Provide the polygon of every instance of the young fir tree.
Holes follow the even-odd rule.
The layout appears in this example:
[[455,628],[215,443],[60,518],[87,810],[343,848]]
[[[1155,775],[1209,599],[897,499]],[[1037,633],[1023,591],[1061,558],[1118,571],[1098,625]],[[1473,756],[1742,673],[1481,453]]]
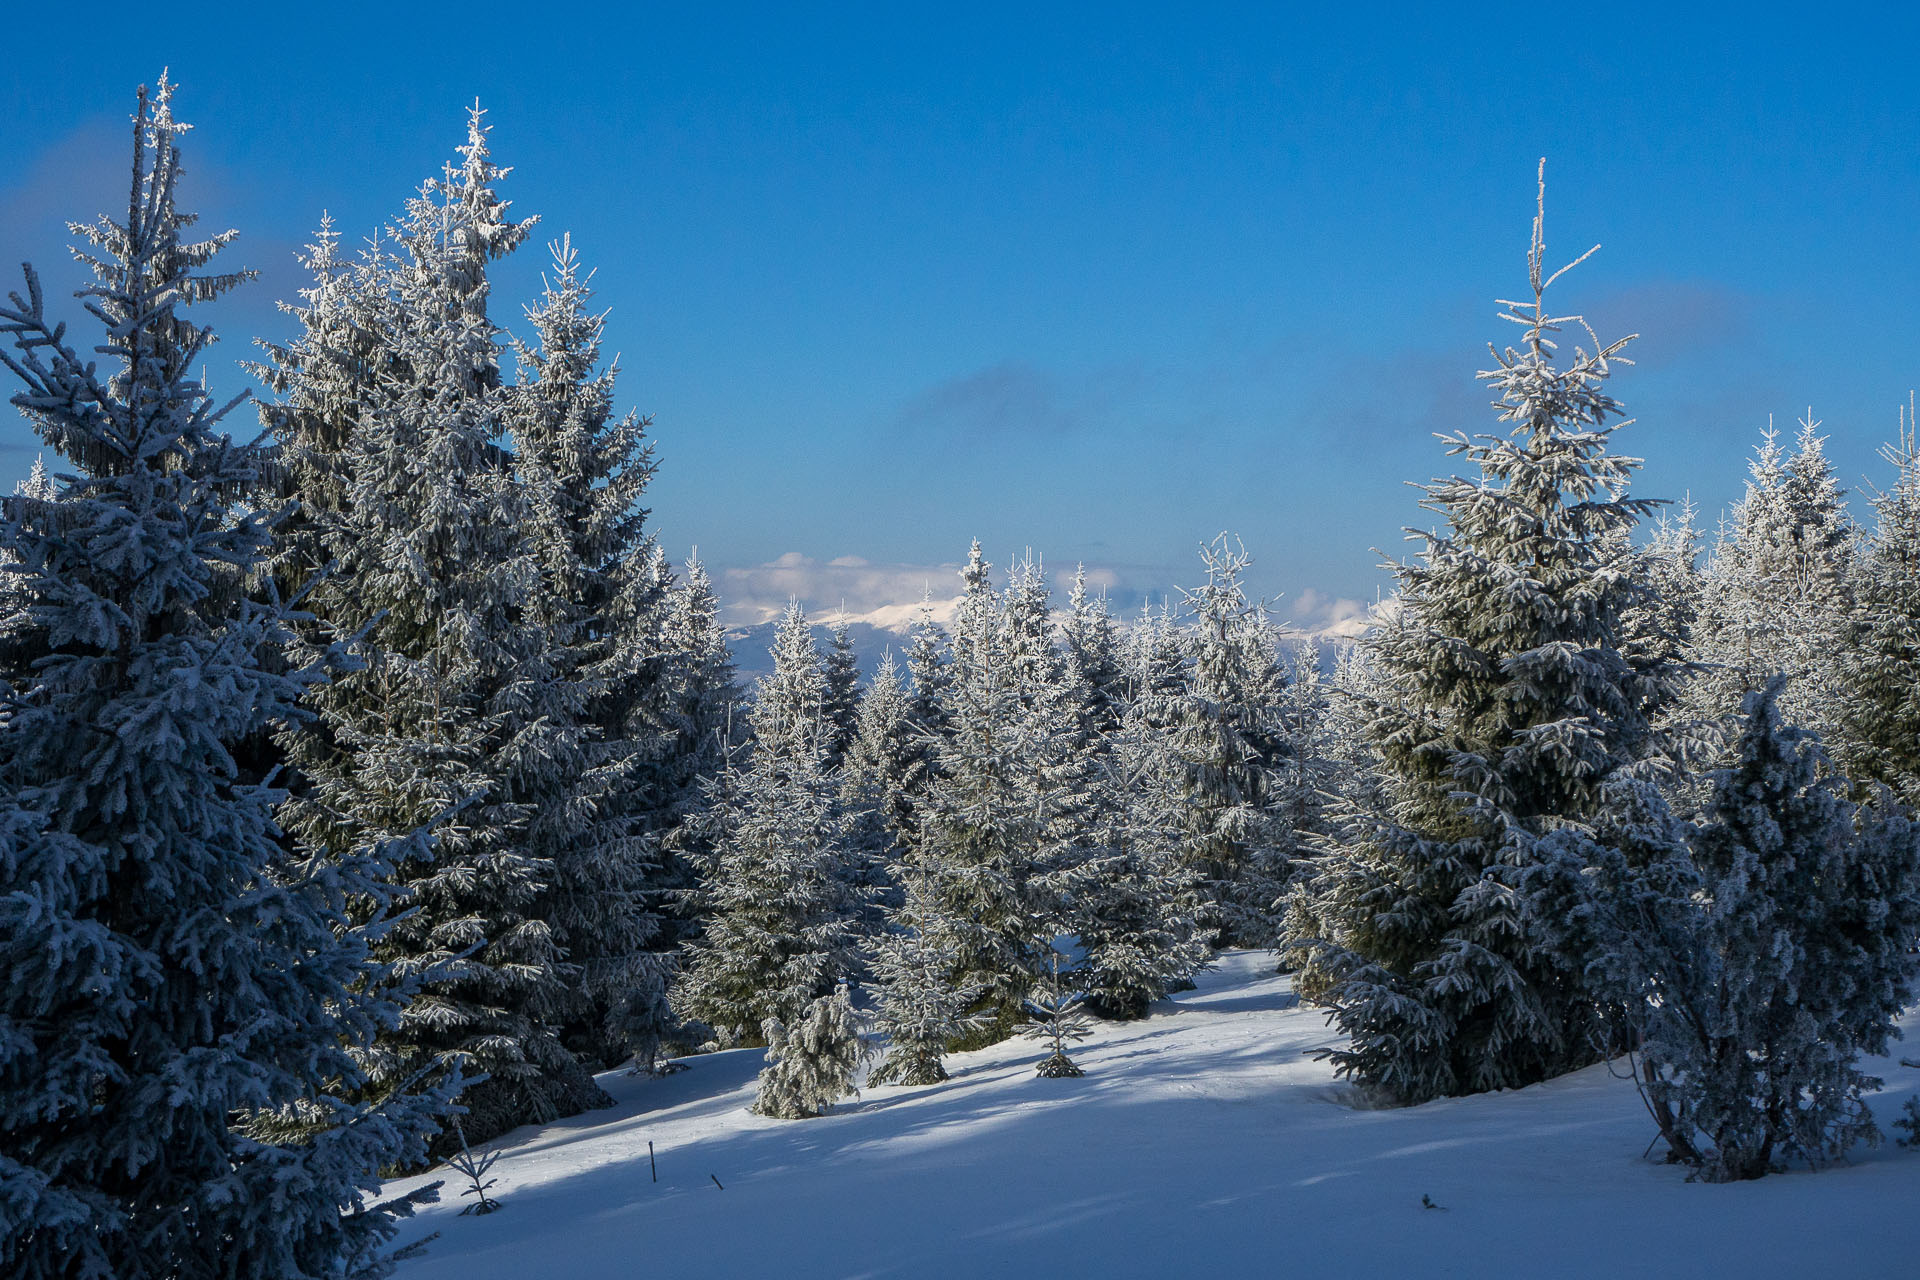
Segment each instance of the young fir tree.
[[1787,455],[1769,428],[1752,463],[1746,493],[1723,528],[1705,572],[1690,656],[1704,668],[1688,689],[1686,710],[1700,718],[1729,718],[1738,711],[1746,694],[1764,687],[1774,674],[1791,674],[1782,708],[1791,720],[1828,735],[1839,717],[1833,667],[1849,610],[1848,572],[1853,534],[1843,497],[1810,415],[1802,424],[1794,454]]
[[1604,389],[1624,339],[1556,365],[1555,334],[1572,321],[1546,311],[1543,261],[1544,181],[1528,259],[1533,298],[1502,313],[1525,331],[1521,348],[1495,352],[1499,367],[1487,372],[1509,436],[1445,439],[1479,474],[1430,483],[1425,503],[1447,526],[1421,535],[1423,558],[1397,566],[1399,619],[1369,642],[1387,694],[1371,708],[1386,804],[1347,817],[1344,854],[1318,876],[1303,914],[1320,932],[1293,940],[1304,987],[1316,991],[1352,1043],[1331,1055],[1339,1070],[1399,1102],[1530,1083],[1584,1062],[1592,1052],[1593,1004],[1580,979],[1584,960],[1531,945],[1521,881],[1547,831],[1593,818],[1607,778],[1648,751],[1647,703],[1651,679],[1623,655],[1622,612],[1640,595],[1631,548],[1620,535],[1655,504],[1626,496],[1637,461],[1607,452],[1619,406]]
[[140,93],[127,221],[78,226],[96,282],[78,294],[106,332],[84,355],[47,316],[37,275],[0,310],[14,352],[0,358],[24,386],[11,400],[74,470],[57,501],[42,488],[7,500],[3,538],[28,591],[30,665],[14,667],[0,737],[0,1187],[0,1267],[9,1277],[323,1277],[384,1275],[383,1246],[415,1201],[371,1203],[383,1169],[416,1161],[459,1079],[397,1087],[379,1105],[347,1100],[366,1080],[353,1050],[394,1019],[394,1007],[364,986],[366,934],[348,926],[347,901],[382,902],[379,850],[320,864],[285,860],[272,810],[280,793],[236,763],[239,744],[298,715],[296,697],[318,674],[264,664],[286,629],[284,608],[244,598],[247,576],[265,563],[272,517],[250,506],[261,457],[221,432],[224,413],[196,371],[213,337],[182,314],[251,274],[202,274],[233,232],[194,242],[175,199],[181,170],[169,82]]
[[1910,807],[1920,807],[1920,452],[1916,451],[1914,423],[1905,420],[1897,442],[1882,452],[1897,471],[1893,485],[1874,496],[1876,525],[1855,563],[1853,582],[1854,604],[1838,659],[1839,718],[1835,739],[1842,765],[1856,784],[1882,783]]
[[1143,730],[1137,721],[1126,725],[1110,744],[1097,772],[1086,854],[1081,861],[1068,921],[1079,939],[1083,959],[1075,975],[1091,1012],[1108,1019],[1127,1020],[1144,1017],[1151,1002],[1190,986],[1192,977],[1209,962],[1211,935],[1204,921],[1206,903],[1199,871],[1183,855],[1184,768],[1168,749],[1167,735]]
[[862,1035],[844,983],[831,994],[817,998],[807,1006],[804,1016],[789,1029],[776,1019],[768,1018],[763,1027],[769,1065],[760,1073],[758,1094],[751,1110],[761,1115],[779,1119],[804,1119],[825,1115],[837,1100],[857,1091],[856,1084],[859,1069],[871,1057],[871,1051]]
[[1091,1033],[1081,996],[1061,973],[1059,951],[1050,949],[1048,969],[1033,985],[1025,1001],[1028,1017],[1023,1034],[1051,1046],[1051,1053],[1036,1066],[1036,1074],[1044,1078],[1080,1078],[1086,1074],[1067,1054],[1068,1046],[1088,1037]]
[[912,627],[906,650],[906,699],[903,731],[910,757],[898,787],[902,813],[895,831],[903,849],[912,848],[917,841],[924,798],[933,780],[940,742],[948,733],[947,693],[951,680],[945,629],[934,619],[930,593]]
[[[290,734],[285,744],[302,783],[286,818],[305,853],[332,856],[435,824],[433,857],[396,867],[395,884],[408,911],[383,933],[375,955],[421,989],[370,1065],[378,1089],[436,1062],[464,1059],[489,1078],[464,1095],[466,1136],[477,1141],[515,1126],[605,1104],[606,1097],[560,1042],[554,1019],[565,1006],[563,956],[545,913],[556,875],[549,848],[535,849],[531,808],[514,786],[524,763],[550,751],[553,726],[535,713],[550,675],[536,604],[542,577],[528,537],[530,506],[499,442],[514,419],[513,396],[501,385],[496,327],[487,319],[487,264],[523,242],[528,224],[511,222],[493,187],[505,173],[489,159],[483,119],[475,109],[461,163],[425,186],[389,236],[397,255],[370,259],[349,328],[378,344],[355,391],[352,424],[327,468],[342,479],[337,508],[306,508],[332,568],[311,586],[311,609],[334,635],[353,638],[362,664],[312,697],[319,731]],[[300,413],[274,419],[298,443]]]
[[1193,618],[1190,673],[1167,726],[1173,752],[1183,768],[1185,829],[1182,855],[1205,882],[1206,924],[1222,946],[1264,946],[1274,939],[1290,875],[1294,837],[1288,818],[1287,777],[1293,753],[1280,719],[1286,681],[1273,631],[1262,610],[1247,599],[1240,577],[1251,560],[1223,534],[1202,550],[1208,582],[1186,596]]
[[955,959],[949,986],[977,988],[982,1030],[952,1048],[1005,1039],[1023,1017],[1021,1001],[1042,969],[1066,902],[1061,879],[1074,870],[1075,817],[1085,803],[1085,770],[1064,689],[1040,661],[1033,635],[1033,601],[1004,608],[989,579],[989,568],[976,541],[963,575],[967,591],[956,620],[947,713],[950,736],[940,740],[933,783],[925,799],[918,842],[910,855],[912,885],[901,924],[918,931]]
[[[980,992],[971,987],[954,985],[952,978],[959,958],[934,939],[907,925],[879,935],[870,945],[871,989],[876,997],[875,1028],[888,1039],[884,1060],[869,1078],[873,1084],[930,1085],[949,1079],[943,1064],[948,1045],[979,1030],[979,1016],[971,1011]],[[909,870],[900,903],[889,915],[897,921],[927,914],[915,898],[914,881]]]
[[710,578],[696,551],[686,562],[683,579],[673,584],[662,556],[655,575],[669,586],[660,646],[667,667],[658,687],[661,756],[655,765],[660,798],[653,817],[666,856],[661,881],[674,892],[668,899],[662,950],[669,953],[697,931],[693,910],[697,875],[712,864],[712,824],[708,819],[709,789],[733,758],[747,728],[735,665],[719,617],[719,603]]
[[841,617],[831,628],[828,648],[822,656],[822,668],[825,687],[823,714],[828,735],[826,747],[826,767],[830,773],[840,769],[858,731],[859,677],[858,663],[848,623]]
[[797,604],[790,604],[776,634],[773,672],[760,680],[750,718],[754,738],[746,764],[729,767],[719,785],[714,817],[714,858],[698,894],[705,934],[686,946],[686,964],[673,999],[682,1015],[705,1022],[724,1043],[746,1043],[769,1018],[790,1027],[816,998],[829,994],[853,966],[861,903],[847,882],[845,837],[833,781],[823,770],[827,733],[822,717],[824,681],[807,617]]
[[1078,567],[1068,601],[1070,610],[1062,628],[1066,654],[1077,681],[1076,697],[1082,733],[1090,744],[1098,744],[1117,733],[1126,709],[1125,680],[1116,625],[1104,596],[1094,596],[1088,591],[1085,569]]
[[868,935],[879,933],[886,915],[899,906],[899,891],[893,872],[903,849],[903,835],[915,820],[905,785],[919,761],[917,745],[909,737],[907,692],[898,667],[889,652],[857,705],[856,729],[839,776],[839,802],[846,821],[849,880],[868,904],[861,932]]
[[569,1020],[583,1050],[606,1065],[632,1054],[649,1063],[664,1031],[666,973],[657,904],[664,887],[653,812],[664,800],[654,766],[661,754],[660,685],[666,673],[659,649],[667,589],[641,500],[655,469],[644,418],[612,411],[617,367],[600,368],[602,317],[591,310],[592,294],[570,239],[553,246],[553,275],[539,304],[527,310],[536,343],[515,346],[524,376],[510,398],[514,473],[527,514],[525,533],[540,576],[527,607],[535,631],[532,695],[520,714],[525,744],[510,782],[514,797],[529,811],[528,850],[554,867],[551,887],[536,908],[567,957]]

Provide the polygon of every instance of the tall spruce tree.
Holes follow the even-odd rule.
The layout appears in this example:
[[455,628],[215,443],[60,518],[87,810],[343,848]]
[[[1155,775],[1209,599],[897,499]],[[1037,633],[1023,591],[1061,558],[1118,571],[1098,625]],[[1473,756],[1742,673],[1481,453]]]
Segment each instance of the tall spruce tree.
[[822,669],[826,688],[823,709],[828,735],[825,763],[829,773],[840,769],[858,731],[859,671],[849,625],[843,616],[830,627],[828,648],[822,656]]
[[1532,945],[1520,883],[1548,831],[1592,819],[1607,779],[1648,751],[1650,682],[1623,654],[1622,614],[1640,594],[1631,546],[1619,535],[1655,506],[1626,492],[1638,461],[1608,452],[1620,406],[1604,389],[1626,339],[1576,353],[1557,367],[1555,335],[1576,320],[1548,312],[1544,294],[1561,273],[1544,271],[1544,167],[1528,260],[1531,300],[1505,304],[1503,318],[1523,328],[1522,346],[1494,351],[1498,367],[1479,375],[1493,387],[1508,436],[1442,438],[1479,473],[1429,483],[1424,504],[1445,521],[1444,529],[1410,535],[1425,544],[1420,560],[1397,565],[1399,618],[1369,642],[1387,694],[1371,707],[1372,732],[1382,754],[1384,805],[1347,815],[1345,853],[1318,877],[1304,915],[1320,934],[1294,940],[1304,979],[1352,1042],[1331,1056],[1339,1070],[1399,1102],[1525,1084],[1578,1065],[1592,1054],[1594,1005],[1581,980],[1582,959]]
[[1118,731],[1125,712],[1125,675],[1121,662],[1119,632],[1104,595],[1095,596],[1089,592],[1084,566],[1077,567],[1069,598],[1069,613],[1062,626],[1066,654],[1078,686],[1076,692],[1082,733],[1090,744],[1098,744]]
[[696,886],[702,870],[713,865],[713,827],[708,809],[713,784],[733,758],[745,734],[746,722],[734,663],[719,616],[719,603],[708,573],[696,552],[688,558],[680,581],[672,583],[662,556],[655,575],[669,586],[660,647],[667,667],[658,689],[663,753],[655,767],[660,799],[653,816],[665,856],[660,881],[669,889],[659,954],[672,962],[682,942],[698,933]]
[[1212,933],[1205,921],[1207,902],[1200,872],[1184,855],[1185,772],[1166,735],[1148,730],[1136,718],[1109,742],[1097,770],[1085,853],[1080,861],[1067,921],[1079,938],[1081,959],[1075,978],[1092,1013],[1120,1021],[1144,1017],[1152,1001],[1191,986],[1192,976],[1208,963]]
[[238,762],[240,744],[299,715],[295,699],[319,673],[266,662],[286,631],[284,608],[244,597],[247,578],[266,561],[272,517],[253,507],[261,456],[221,431],[225,413],[195,371],[213,337],[182,314],[249,277],[203,271],[233,232],[194,242],[176,196],[181,169],[169,82],[140,93],[127,221],[75,226],[96,281],[78,294],[105,334],[84,356],[47,315],[37,275],[0,312],[13,352],[0,358],[25,386],[12,400],[74,470],[59,499],[34,491],[7,500],[3,541],[30,593],[23,664],[12,664],[0,748],[0,1269],[12,1277],[328,1277],[384,1275],[383,1244],[412,1202],[372,1204],[382,1169],[418,1160],[457,1077],[393,1088],[379,1105],[349,1099],[366,1081],[356,1050],[395,1018],[392,1004],[365,984],[366,934],[349,926],[347,901],[382,902],[383,849],[362,848],[338,862],[287,860],[273,817],[278,791]]
[[[459,164],[422,188],[388,238],[393,251],[371,250],[349,317],[301,335],[302,366],[360,371],[336,453],[310,466],[338,480],[337,506],[328,509],[324,487],[304,509],[331,570],[312,584],[311,609],[334,635],[354,639],[361,667],[314,693],[317,731],[293,733],[285,743],[302,785],[287,809],[287,824],[308,854],[334,856],[434,824],[433,856],[396,867],[395,884],[408,911],[383,934],[375,955],[421,989],[371,1063],[377,1088],[408,1077],[429,1064],[464,1059],[489,1077],[464,1096],[470,1140],[605,1103],[605,1097],[557,1037],[566,1002],[562,951],[546,916],[557,877],[550,847],[535,847],[532,807],[515,787],[524,764],[554,751],[554,727],[540,712],[550,685],[548,643],[536,613],[542,570],[530,544],[531,505],[500,442],[514,419],[514,398],[501,379],[497,328],[488,317],[488,264],[524,242],[529,224],[512,222],[494,188],[505,173],[490,159],[483,116],[475,108]],[[273,416],[286,455],[327,443],[293,412]],[[313,349],[339,331],[372,345],[366,358],[320,357]],[[329,420],[346,388],[330,383],[315,415]],[[297,370],[289,396],[296,409],[305,404]]]
[[601,320],[569,237],[553,246],[553,271],[541,302],[527,311],[536,342],[516,346],[523,377],[510,398],[514,473],[528,517],[525,532],[540,576],[526,610],[534,626],[533,695],[522,716],[530,728],[510,786],[529,813],[528,850],[554,867],[551,888],[536,908],[566,955],[570,1021],[581,1048],[605,1064],[632,1053],[649,1062],[664,1032],[666,968],[657,948],[663,930],[656,907],[664,889],[655,810],[665,801],[654,767],[664,752],[659,687],[666,675],[660,644],[667,589],[641,501],[655,468],[643,418],[612,410],[617,367],[600,368]]

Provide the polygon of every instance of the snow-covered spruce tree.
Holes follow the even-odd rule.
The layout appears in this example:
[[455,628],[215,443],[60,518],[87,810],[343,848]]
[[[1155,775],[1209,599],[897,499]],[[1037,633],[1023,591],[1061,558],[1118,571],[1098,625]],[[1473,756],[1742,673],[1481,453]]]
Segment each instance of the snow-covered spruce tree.
[[1070,611],[1062,627],[1069,666],[1077,682],[1076,697],[1083,736],[1098,751],[1098,745],[1119,730],[1126,706],[1125,675],[1121,662],[1118,630],[1104,596],[1093,596],[1088,590],[1084,565],[1077,569],[1069,598]]
[[1126,707],[1123,715],[1145,726],[1165,732],[1178,716],[1189,679],[1190,656],[1168,605],[1157,609],[1144,605],[1140,616],[1125,633],[1120,651]]
[[872,789],[886,827],[895,842],[902,840],[914,823],[914,810],[908,790],[924,767],[922,748],[911,720],[913,702],[908,685],[891,653],[886,653],[860,700],[855,732],[848,758],[848,772],[863,785]]
[[668,674],[659,648],[667,588],[641,500],[655,468],[644,418],[612,410],[617,367],[600,368],[602,317],[591,309],[592,292],[568,237],[553,248],[553,271],[541,302],[527,311],[536,343],[516,346],[522,377],[510,398],[514,472],[528,516],[524,530],[541,577],[527,605],[538,647],[521,754],[509,784],[529,813],[528,850],[554,867],[551,886],[536,908],[567,957],[570,1039],[579,1051],[607,1066],[630,1054],[650,1063],[666,1029],[666,966],[657,904],[664,887],[655,812],[664,802],[654,764],[664,753],[659,687]]
[[1604,388],[1625,340],[1583,351],[1558,368],[1554,335],[1574,320],[1547,312],[1544,264],[1544,177],[1528,260],[1532,300],[1507,304],[1502,316],[1525,330],[1521,349],[1496,350],[1497,368],[1483,374],[1512,433],[1503,437],[1443,437],[1479,474],[1429,483],[1424,504],[1446,521],[1445,529],[1409,535],[1426,544],[1420,560],[1397,565],[1397,619],[1368,642],[1386,695],[1373,705],[1371,731],[1381,753],[1383,806],[1346,815],[1342,855],[1319,872],[1303,916],[1321,932],[1290,939],[1305,989],[1316,991],[1351,1044],[1331,1054],[1339,1071],[1401,1103],[1533,1082],[1589,1060],[1594,1051],[1594,1005],[1581,980],[1585,957],[1559,955],[1531,944],[1520,880],[1545,833],[1594,816],[1607,778],[1650,750],[1646,709],[1660,673],[1635,670],[1622,651],[1622,612],[1640,595],[1631,548],[1619,535],[1656,504],[1626,495],[1637,461],[1607,452],[1619,406]]
[[270,498],[292,506],[274,530],[273,576],[283,594],[295,599],[315,575],[331,569],[336,553],[335,524],[347,505],[349,440],[360,419],[368,389],[387,369],[387,297],[391,258],[377,235],[357,258],[344,258],[332,219],[323,217],[320,230],[299,261],[312,278],[297,304],[280,302],[280,310],[298,326],[287,344],[259,342],[267,358],[250,369],[276,397],[260,404],[262,418],[272,437],[267,489]]
[[1642,594],[1622,610],[1622,650],[1630,665],[1653,678],[1645,711],[1656,726],[1693,737],[1699,735],[1682,722],[1688,712],[1683,695],[1688,680],[1699,673],[1690,667],[1702,602],[1703,581],[1699,566],[1700,535],[1696,526],[1697,511],[1690,499],[1672,513],[1662,513],[1645,545],[1639,548],[1636,575],[1645,586]]
[[1126,1020],[1144,1017],[1152,1000],[1191,986],[1191,977],[1209,962],[1211,936],[1204,922],[1203,884],[1198,869],[1183,856],[1184,768],[1168,749],[1169,738],[1135,723],[1129,723],[1111,742],[1097,769],[1091,816],[1067,921],[1079,938],[1082,960],[1075,976],[1091,1012],[1108,1019]]
[[790,1029],[771,1017],[762,1025],[769,1065],[760,1073],[758,1094],[751,1110],[758,1114],[779,1119],[804,1119],[825,1115],[836,1101],[856,1091],[858,1071],[873,1054],[862,1034],[845,985],[841,984],[830,994],[811,1001],[800,1020]]
[[1060,879],[1073,871],[1077,816],[1086,801],[1086,768],[1065,690],[1040,659],[1032,633],[1033,603],[1003,609],[976,541],[962,575],[967,592],[956,619],[947,712],[950,735],[940,740],[933,782],[924,802],[918,842],[908,855],[912,884],[902,925],[917,930],[955,960],[950,986],[977,988],[982,1030],[949,1046],[958,1049],[1003,1040],[1023,1018],[1021,1000],[1043,968],[1067,898]]
[[559,1040],[555,1019],[566,1006],[562,954],[543,912],[556,876],[553,862],[533,847],[529,807],[514,791],[523,765],[550,750],[553,727],[539,715],[548,646],[534,609],[542,578],[528,535],[532,513],[500,444],[515,408],[499,374],[497,329],[487,317],[487,264],[523,242],[528,224],[511,222],[493,188],[504,173],[489,159],[484,121],[476,108],[460,165],[424,187],[388,238],[395,256],[376,255],[365,267],[373,282],[355,293],[356,328],[377,340],[339,456],[327,464],[342,478],[337,509],[306,508],[333,570],[314,584],[309,607],[334,635],[354,638],[362,666],[313,694],[320,731],[291,734],[285,743],[302,785],[285,812],[303,853],[334,856],[435,823],[433,857],[396,867],[395,884],[408,911],[383,934],[374,954],[421,990],[370,1063],[378,1089],[436,1063],[462,1058],[489,1077],[463,1096],[469,1140],[605,1103],[605,1096]]
[[[1563,858],[1592,884],[1563,919],[1595,921],[1586,946],[1641,1036],[1635,1075],[1672,1154],[1714,1181],[1759,1177],[1790,1156],[1821,1164],[1880,1136],[1862,1097],[1880,1083],[1859,1071],[1859,1055],[1886,1053],[1899,1014],[1914,995],[1914,941],[1920,934],[1920,832],[1905,813],[1855,808],[1811,733],[1784,724],[1778,705],[1783,676],[1747,697],[1731,765],[1712,774],[1706,805],[1691,827],[1666,818],[1655,794],[1624,804],[1600,834],[1614,847]],[[1581,838],[1566,830],[1553,841],[1568,850]]]
[[1802,422],[1794,454],[1786,455],[1770,427],[1752,463],[1746,492],[1722,528],[1704,573],[1690,656],[1704,668],[1688,686],[1685,711],[1701,719],[1732,717],[1748,693],[1763,687],[1776,672],[1792,675],[1782,708],[1790,720],[1828,736],[1839,718],[1833,668],[1849,610],[1849,569],[1853,532],[1844,501],[1811,415]]
[[1052,1052],[1036,1066],[1036,1074],[1045,1078],[1068,1078],[1085,1076],[1085,1071],[1072,1061],[1066,1051],[1068,1046],[1088,1037],[1092,1033],[1083,1007],[1084,1001],[1067,978],[1062,975],[1058,950],[1050,950],[1048,970],[1033,983],[1025,1002],[1028,1017],[1023,1034],[1048,1045]]
[[[235,763],[238,743],[298,715],[296,698],[317,673],[264,666],[287,625],[281,605],[244,598],[246,576],[265,562],[272,517],[249,506],[261,457],[221,432],[224,413],[196,371],[213,336],[181,314],[248,277],[201,273],[232,232],[193,242],[176,199],[181,169],[169,82],[140,93],[128,218],[75,227],[97,281],[78,295],[106,333],[83,355],[47,315],[37,275],[0,310],[0,328],[15,348],[0,358],[24,385],[11,400],[73,469],[58,501],[39,490],[8,499],[1,539],[27,585],[36,655],[6,692],[9,714],[0,730],[0,1270],[11,1277],[326,1277],[384,1275],[394,1221],[423,1197],[373,1204],[382,1168],[416,1161],[459,1079],[395,1089],[379,1106],[344,1100],[365,1079],[355,1054],[396,1011],[364,988],[365,935],[347,926],[346,901],[381,901],[375,856],[320,863],[287,862],[272,814],[279,792]],[[265,1136],[289,1119],[300,1135],[287,1143]]]
[[840,769],[858,731],[859,669],[849,626],[843,616],[830,629],[829,645],[822,657],[822,668],[825,687],[823,714],[828,735],[825,764],[830,773]]
[[697,891],[705,934],[687,945],[685,967],[672,996],[681,1015],[707,1023],[725,1043],[748,1043],[769,1018],[791,1027],[815,999],[828,994],[853,967],[861,902],[848,884],[844,833],[833,781],[824,771],[823,676],[806,614],[790,603],[776,634],[773,672],[760,680],[750,716],[753,740],[747,762],[730,766],[720,781],[713,816],[714,860]]
[[674,946],[697,932],[697,895],[692,892],[703,869],[711,867],[713,824],[708,820],[711,785],[732,759],[746,732],[744,704],[710,576],[695,551],[687,560],[681,580],[673,582],[662,556],[655,575],[669,586],[660,647],[667,667],[659,687],[662,756],[655,764],[661,799],[654,815],[665,853],[662,881],[677,892],[667,902],[665,940]]
[[901,809],[894,832],[903,849],[912,848],[918,837],[922,804],[937,767],[938,743],[949,731],[946,701],[951,678],[946,631],[934,618],[930,593],[912,627],[905,651],[906,683],[903,736],[910,757],[900,779],[897,793]]
[[[970,1011],[979,993],[976,989],[952,984],[958,957],[916,929],[904,927],[881,934],[870,944],[870,989],[876,997],[875,1029],[888,1039],[884,1060],[870,1077],[871,1083],[917,1086],[939,1083],[949,1078],[942,1061],[948,1045],[978,1030],[979,1017]],[[915,900],[912,872],[904,872],[907,882],[900,904],[889,913],[893,919],[902,920],[927,914]]]
[[867,902],[867,917],[862,923],[863,934],[878,934],[885,916],[899,906],[899,888],[893,872],[904,846],[902,833],[909,830],[915,818],[905,786],[922,758],[907,721],[908,694],[897,664],[888,652],[858,703],[856,729],[839,776],[839,803],[845,817],[850,878]]
[[1287,790],[1293,749],[1280,718],[1286,678],[1280,663],[1276,636],[1262,609],[1248,600],[1240,580],[1250,558],[1223,534],[1201,550],[1208,581],[1185,596],[1194,620],[1189,640],[1192,657],[1187,680],[1166,729],[1183,771],[1185,829],[1182,856],[1202,877],[1206,902],[1205,922],[1221,946],[1264,946],[1274,941],[1290,874],[1294,843]]
[[1837,752],[1848,776],[1857,784],[1881,783],[1890,788],[1907,806],[1920,808],[1920,452],[1916,451],[1915,428],[1911,418],[1904,422],[1897,442],[1882,451],[1897,472],[1892,486],[1874,496],[1875,526],[1855,563],[1853,578],[1854,603],[1837,663],[1838,719],[1835,735]]

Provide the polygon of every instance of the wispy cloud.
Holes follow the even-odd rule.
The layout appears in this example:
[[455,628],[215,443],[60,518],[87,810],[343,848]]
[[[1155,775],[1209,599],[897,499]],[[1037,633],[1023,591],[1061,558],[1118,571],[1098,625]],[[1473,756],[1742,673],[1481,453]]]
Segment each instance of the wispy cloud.
[[893,432],[942,434],[956,437],[1062,435],[1114,428],[1146,412],[1153,399],[1153,380],[1138,363],[1116,362],[1098,369],[1063,372],[1014,358],[932,384],[909,398],[894,414],[888,425]]
[[[1756,300],[1741,291],[1712,280],[1651,280],[1602,296],[1583,309],[1603,343],[1631,333],[1640,335],[1624,353],[1637,362],[1652,367],[1660,367],[1697,356],[1734,347],[1750,336]],[[1589,345],[1583,333],[1579,344]]]

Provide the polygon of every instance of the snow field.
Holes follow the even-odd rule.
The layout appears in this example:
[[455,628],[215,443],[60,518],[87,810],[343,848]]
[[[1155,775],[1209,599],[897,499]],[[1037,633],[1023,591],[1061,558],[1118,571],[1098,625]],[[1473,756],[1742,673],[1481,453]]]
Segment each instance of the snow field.
[[[747,1113],[763,1052],[744,1049],[689,1059],[690,1070],[657,1080],[601,1075],[618,1107],[505,1136],[492,1194],[507,1207],[490,1217],[461,1217],[458,1178],[445,1168],[442,1201],[402,1230],[403,1242],[439,1230],[426,1255],[402,1265],[398,1280],[598,1280],[632,1276],[817,1278],[1022,1276],[1427,1277],[1901,1277],[1920,1269],[1920,1154],[1888,1143],[1839,1167],[1723,1186],[1687,1182],[1684,1169],[1640,1158],[1654,1130],[1631,1084],[1600,1065],[1532,1088],[1395,1110],[1356,1109],[1350,1092],[1308,1053],[1332,1039],[1319,1011],[1300,1007],[1265,953],[1237,952],[1138,1024],[1103,1024],[1074,1053],[1087,1078],[1042,1081],[1032,1071],[1045,1049],[1022,1039],[948,1059],[954,1080],[929,1088],[877,1087],[819,1120],[773,1121]],[[1868,1068],[1887,1082],[1873,1104],[1884,1129],[1920,1083],[1920,1070],[1877,1059]],[[659,1182],[649,1180],[648,1141],[657,1153]]]

